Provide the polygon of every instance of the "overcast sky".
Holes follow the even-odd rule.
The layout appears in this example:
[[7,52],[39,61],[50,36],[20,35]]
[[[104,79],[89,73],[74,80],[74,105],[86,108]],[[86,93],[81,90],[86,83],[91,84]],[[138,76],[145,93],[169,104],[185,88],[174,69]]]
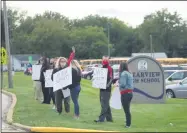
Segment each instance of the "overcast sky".
[[90,14],[98,14],[104,16],[113,17],[117,17],[117,18],[134,27],[142,23],[143,21],[144,16],[151,13],[161,9],[164,8],[169,8],[167,9],[171,12],[177,11],[180,14],[183,19],[187,20],[187,1],[7,1],[7,6],[10,7],[18,9],[27,11],[29,16],[33,16],[37,13],[42,13],[47,10],[58,12],[70,18],[81,18]]

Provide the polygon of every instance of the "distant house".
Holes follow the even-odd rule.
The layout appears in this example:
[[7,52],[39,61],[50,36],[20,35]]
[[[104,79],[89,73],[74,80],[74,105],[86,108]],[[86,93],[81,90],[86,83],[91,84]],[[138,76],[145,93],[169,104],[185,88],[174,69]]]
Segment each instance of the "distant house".
[[[29,57],[32,56],[32,64],[34,64],[39,60],[41,56],[36,54],[18,54],[14,55],[11,55],[12,65],[12,69],[15,71],[23,71],[26,67],[26,66],[29,62]],[[3,70],[6,71],[7,69],[7,65],[3,65]]]
[[[168,58],[166,54],[167,53],[153,53],[152,56],[153,54],[153,58]],[[142,55],[150,56],[151,58],[151,53],[132,53],[131,56],[133,57],[137,56]]]

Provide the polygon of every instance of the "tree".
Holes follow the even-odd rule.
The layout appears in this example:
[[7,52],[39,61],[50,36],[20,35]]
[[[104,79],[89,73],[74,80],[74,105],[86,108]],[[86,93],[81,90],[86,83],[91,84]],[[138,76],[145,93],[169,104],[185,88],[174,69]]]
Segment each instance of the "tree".
[[184,39],[183,29],[187,29],[186,25],[180,16],[177,12],[173,13],[174,14],[169,13],[167,9],[163,9],[160,11],[158,11],[149,15],[145,16],[143,24],[140,25],[139,30],[139,34],[144,44],[144,48],[141,51],[148,52],[150,48],[150,40],[149,36],[152,35],[153,39],[153,47],[155,52],[166,52],[168,55],[168,57],[173,57],[176,52],[176,49],[180,47],[184,42],[183,43]]
[[80,28],[82,27],[72,29],[71,33],[70,34],[70,40],[72,40],[70,44],[75,46],[77,50],[76,53],[78,58],[101,58],[102,55],[106,54],[107,50],[107,38],[103,31],[103,28],[95,26],[86,26],[88,27]]
[[[150,52],[150,40],[149,36],[152,35],[153,39],[153,46],[155,52],[166,52],[169,57],[176,56],[181,56],[185,57],[185,51],[182,51],[187,43],[187,25],[177,13],[170,13],[165,9],[150,14],[144,17],[144,21],[141,25],[136,28],[130,27],[123,22],[116,18],[110,18],[97,15],[90,15],[81,19],[73,19],[71,20],[67,17],[57,12],[47,11],[42,14],[37,14],[33,17],[26,16],[25,12],[20,12],[16,10],[9,9],[8,14],[10,34],[11,54],[40,54],[45,53],[48,57],[63,56],[68,57],[72,46],[75,46],[77,50],[76,53],[76,57],[80,59],[91,58],[101,58],[102,55],[106,55],[108,51],[108,30],[110,31],[109,34],[110,41],[109,43],[111,54],[111,56],[130,56],[134,52]],[[2,28],[3,24],[2,18],[1,22]],[[2,45],[3,43],[3,33],[2,35]],[[0,31],[3,32],[3,28]]]
[[37,22],[30,36],[31,36],[30,40],[31,40],[30,46],[29,46],[31,50],[35,53],[41,54],[44,50],[48,56],[52,56],[67,55],[67,50],[62,53],[63,50],[62,49],[68,45],[67,42],[67,40],[69,32],[67,28],[65,27],[65,23],[63,23],[63,21],[51,19],[45,18],[44,18],[39,21],[37,21]]

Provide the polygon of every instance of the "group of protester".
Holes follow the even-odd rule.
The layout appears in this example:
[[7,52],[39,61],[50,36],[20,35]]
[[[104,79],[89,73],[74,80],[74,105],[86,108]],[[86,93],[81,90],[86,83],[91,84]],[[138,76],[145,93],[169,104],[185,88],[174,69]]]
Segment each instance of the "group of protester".
[[[35,90],[35,96],[36,100],[43,100],[42,103],[45,104],[50,104],[51,98],[53,102],[53,109],[55,109],[60,115],[62,112],[62,103],[64,103],[65,108],[65,112],[68,113],[70,112],[70,97],[71,97],[72,100],[74,104],[74,117],[78,120],[80,115],[79,108],[79,104],[78,102],[79,94],[81,90],[80,81],[81,83],[81,68],[79,64],[75,59],[74,61],[75,52],[75,48],[73,47],[69,58],[67,59],[64,57],[54,58],[49,60],[48,58],[44,57],[39,60],[38,64],[42,65],[40,76],[40,80],[36,81],[35,82],[34,86]],[[98,119],[93,121],[97,123],[104,122],[105,120],[109,122],[113,122],[113,120],[109,102],[111,96],[112,84],[119,87],[121,95],[121,101],[126,117],[126,123],[125,127],[128,128],[130,127],[131,123],[130,103],[133,96],[132,92],[133,88],[133,77],[131,73],[129,72],[128,67],[126,63],[122,63],[121,62],[119,72],[120,70],[119,80],[114,82],[113,77],[113,71],[109,63],[109,58],[105,56],[104,56],[102,60],[102,62],[103,68],[107,68],[108,70],[107,81],[107,88],[105,89],[100,89],[100,96],[101,112]],[[61,89],[54,92],[53,91],[53,87],[49,88],[45,88],[45,79],[44,72],[49,69],[53,69],[52,75],[51,78],[53,81],[53,75],[57,72],[61,70],[70,66],[71,64],[72,70],[72,84],[66,87]],[[65,99],[62,92],[62,90],[63,90],[67,89],[69,87],[71,96],[67,97]],[[42,97],[42,93],[43,91],[43,95]]]

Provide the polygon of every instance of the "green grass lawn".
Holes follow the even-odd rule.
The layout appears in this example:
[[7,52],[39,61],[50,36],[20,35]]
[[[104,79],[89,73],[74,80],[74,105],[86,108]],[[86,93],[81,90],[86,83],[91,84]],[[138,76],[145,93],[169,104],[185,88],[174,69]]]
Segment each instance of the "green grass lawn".
[[[110,130],[119,131],[136,132],[134,131],[141,132],[151,131],[158,132],[182,132],[187,131],[187,99],[169,99],[166,104],[132,104],[131,108],[132,116],[132,126],[129,130],[124,128],[124,120],[125,118],[123,110],[112,110],[112,113],[114,121],[113,123],[107,123],[97,124],[92,121],[95,119],[97,119],[100,112],[99,94],[99,90],[91,87],[91,82],[86,80],[82,80],[82,89],[80,93],[79,99],[80,107],[80,120],[73,120],[73,103],[71,103],[71,113],[68,115],[63,113],[60,117],[53,109],[52,111],[52,105],[44,105],[35,100],[34,99],[33,87],[33,83],[30,76],[26,76],[22,73],[16,73],[14,77],[14,89],[7,89],[5,90],[15,93],[17,97],[17,102],[14,113],[13,118],[14,122],[30,126],[43,126],[50,127],[48,126],[61,127],[66,127],[87,129]],[[7,88],[7,76],[8,75],[4,74],[4,84],[5,88]],[[170,125],[171,122],[174,125]]]

